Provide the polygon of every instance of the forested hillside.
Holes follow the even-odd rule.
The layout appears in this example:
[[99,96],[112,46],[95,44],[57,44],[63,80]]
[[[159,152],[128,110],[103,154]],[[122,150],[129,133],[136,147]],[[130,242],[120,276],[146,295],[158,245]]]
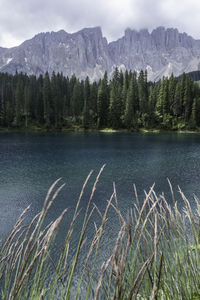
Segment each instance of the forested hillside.
[[0,124],[1,128],[28,128],[37,127],[49,130],[55,129],[60,130],[63,128],[70,129],[81,128],[90,129],[99,129],[109,127],[115,129],[121,129],[136,130],[140,128],[152,129],[156,128],[170,130],[186,129],[195,130],[200,126],[200,86],[184,73],[180,78],[176,78],[172,75],[169,79],[164,77],[157,83],[147,82],[147,72],[141,71],[138,76],[133,71],[122,73],[116,67],[112,80],[108,80],[107,73],[105,73],[103,78],[98,82],[90,82],[88,77],[84,80],[80,80],[74,76],[67,78],[60,74],[53,73],[51,78],[47,72],[44,76],[28,76],[22,73],[13,75],[5,73],[0,73]]
[[192,80],[196,81],[200,81],[200,71],[195,71],[187,73],[187,76],[191,78]]

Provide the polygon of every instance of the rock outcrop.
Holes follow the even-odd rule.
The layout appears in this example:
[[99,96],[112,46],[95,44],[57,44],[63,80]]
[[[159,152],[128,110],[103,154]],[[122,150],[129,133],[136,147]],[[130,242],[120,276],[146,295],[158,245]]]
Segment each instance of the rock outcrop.
[[100,27],[86,28],[76,33],[70,34],[62,30],[57,32],[45,33],[40,33],[33,38],[24,42],[20,46],[8,49],[4,48],[0,48],[0,72],[6,72],[14,74],[16,71],[36,75],[43,74],[47,71],[51,74],[53,71],[60,72],[69,77],[74,74],[81,79],[89,76],[91,80],[96,80],[102,77],[103,74],[106,70],[110,76],[117,65],[121,70],[129,69],[139,71],[142,69],[147,69],[149,79],[155,81],[164,76],[170,76],[172,72],[177,76],[184,72],[200,70],[200,40],[196,40],[184,33],[179,33],[177,29],[160,27],[154,30],[150,33],[146,29],[138,31],[126,29],[124,36],[116,41],[108,43],[105,37],[103,37]]

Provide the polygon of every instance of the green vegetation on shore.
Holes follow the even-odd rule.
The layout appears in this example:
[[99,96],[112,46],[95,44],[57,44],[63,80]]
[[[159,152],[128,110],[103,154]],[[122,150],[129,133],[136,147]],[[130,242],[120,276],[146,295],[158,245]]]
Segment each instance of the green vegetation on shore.
[[110,81],[105,73],[103,78],[97,82],[90,82],[88,77],[84,80],[80,80],[74,76],[70,78],[66,78],[61,74],[57,74],[53,73],[51,77],[47,73],[38,77],[21,74],[10,75],[6,73],[0,73],[0,126],[1,130],[31,130],[35,131],[69,130],[73,131],[88,130],[101,130],[108,131],[107,128],[114,130],[120,130],[137,131],[142,130],[195,131],[199,131],[200,127],[200,85],[184,74],[180,78],[176,78],[172,75],[169,79],[164,77],[157,83],[147,82],[147,72],[142,71],[138,74],[131,71],[123,73],[116,68]]
[[[75,299],[130,299],[146,300],[150,299],[171,300],[188,299],[195,300],[200,299],[200,278],[199,274],[200,236],[199,222],[200,212],[200,201],[195,197],[197,210],[193,211],[188,201],[180,189],[179,190],[184,206],[180,212],[170,182],[169,187],[171,191],[170,199],[156,195],[153,186],[144,196],[144,201],[139,201],[135,187],[135,194],[134,205],[124,218],[118,208],[118,201],[115,187],[103,213],[93,203],[93,198],[103,167],[99,173],[92,188],[76,247],[71,243],[72,235],[81,207],[81,203],[85,188],[92,173],[90,173],[84,184],[74,212],[70,212],[66,209],[62,212],[60,216],[49,224],[44,226],[44,220],[51,206],[54,202],[63,185],[58,186],[60,180],[56,181],[48,192],[42,210],[32,220],[29,224],[25,224],[26,215],[31,207],[26,208],[19,218],[8,238],[0,248],[0,296],[2,300],[6,300]],[[64,216],[69,213],[72,217],[72,221],[63,237],[63,244],[56,259],[52,254],[53,246],[60,223],[64,221]],[[111,250],[107,249],[107,257],[101,257],[102,249],[105,249],[105,241],[109,239],[109,223],[108,214],[109,210],[114,210],[119,221],[119,225],[116,229],[116,233]],[[87,236],[87,227],[94,213],[98,214],[101,221],[95,225],[94,236],[85,243]],[[81,258],[82,249],[87,246],[86,255]]]

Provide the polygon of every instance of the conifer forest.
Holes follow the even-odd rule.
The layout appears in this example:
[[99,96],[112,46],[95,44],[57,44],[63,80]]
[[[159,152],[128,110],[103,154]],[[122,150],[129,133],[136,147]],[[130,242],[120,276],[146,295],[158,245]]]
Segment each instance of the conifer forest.
[[71,78],[65,77],[61,73],[49,75],[48,72],[44,75],[37,76],[16,73],[14,76],[7,73],[0,73],[0,128],[29,128],[36,127],[48,130],[56,130],[81,128],[86,129],[101,129],[105,128],[120,129],[137,130],[141,128],[150,129],[177,130],[197,130],[200,126],[200,87],[198,83],[194,81],[184,73],[178,79],[172,75],[170,78],[164,77],[156,83],[148,82],[147,77],[147,72],[142,70],[138,73],[130,71],[121,72],[116,68],[111,79],[108,79],[107,73],[97,82],[91,82],[87,76],[85,80],[81,80],[73,76]]

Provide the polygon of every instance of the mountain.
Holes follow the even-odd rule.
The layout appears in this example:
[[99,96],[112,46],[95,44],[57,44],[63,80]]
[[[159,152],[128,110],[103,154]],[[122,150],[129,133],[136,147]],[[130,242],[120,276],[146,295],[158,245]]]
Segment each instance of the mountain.
[[200,70],[200,40],[196,40],[185,33],[179,33],[178,29],[159,27],[151,32],[145,29],[138,31],[126,29],[124,36],[116,41],[109,43],[103,35],[100,26],[93,28],[86,28],[72,34],[68,33],[63,30],[56,32],[40,33],[31,39],[24,42],[19,47],[9,48],[0,48],[0,72],[7,72],[13,74],[17,71],[25,73],[38,75],[43,74],[47,71],[51,74],[54,70],[56,72],[61,72],[66,76],[71,76],[74,74],[80,78],[84,78],[88,75],[92,80],[100,79],[106,70],[110,76],[117,65],[121,70],[130,69],[138,71],[148,69],[148,79],[155,81],[164,76],[169,76],[173,72],[176,77],[184,72],[188,72]]

